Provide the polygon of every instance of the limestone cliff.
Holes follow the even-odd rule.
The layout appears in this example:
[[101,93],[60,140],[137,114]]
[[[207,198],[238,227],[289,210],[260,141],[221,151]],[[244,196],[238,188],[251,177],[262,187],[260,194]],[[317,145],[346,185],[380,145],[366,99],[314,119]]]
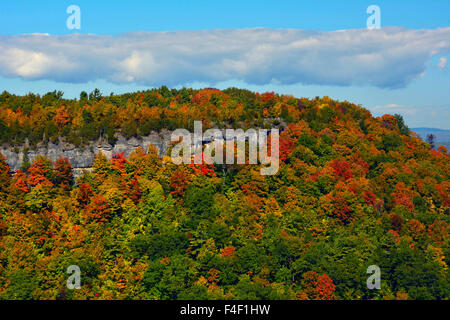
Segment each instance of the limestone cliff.
[[149,135],[138,139],[137,138],[125,139],[122,135],[117,136],[118,139],[114,147],[106,142],[101,140],[93,142],[82,148],[62,141],[55,143],[42,144],[38,145],[36,149],[29,149],[24,146],[0,146],[0,153],[7,157],[7,162],[13,172],[18,170],[27,157],[30,162],[39,155],[43,155],[54,161],[62,157],[68,158],[72,165],[75,175],[79,175],[84,170],[90,170],[93,164],[95,154],[101,151],[107,158],[111,158],[113,154],[124,152],[127,158],[136,148],[140,146],[146,151],[150,145],[154,145],[158,150],[161,156],[165,154],[170,144],[170,138],[171,132],[167,130],[163,130],[159,133],[154,132]]

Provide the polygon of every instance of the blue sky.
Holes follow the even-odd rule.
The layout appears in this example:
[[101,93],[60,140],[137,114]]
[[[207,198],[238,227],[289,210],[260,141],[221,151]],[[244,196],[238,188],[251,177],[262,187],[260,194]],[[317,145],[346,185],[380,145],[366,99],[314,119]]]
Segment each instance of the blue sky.
[[[263,64],[272,64],[265,74],[254,67],[245,66],[249,61],[238,58],[228,59],[231,54],[243,56],[244,52],[214,52],[211,59],[221,59],[221,65],[227,61],[236,65],[224,67],[215,77],[207,77],[208,69],[189,78],[189,68],[181,72],[165,67],[142,65],[143,70],[168,74],[167,78],[159,77],[154,81],[138,72],[123,74],[110,64],[97,72],[98,61],[86,57],[77,62],[76,68],[89,67],[96,76],[73,72],[69,67],[53,72],[46,71],[29,73],[20,72],[29,58],[26,54],[36,54],[39,43],[30,44],[27,51],[28,38],[14,39],[10,36],[34,33],[46,33],[65,36],[47,39],[49,46],[61,51],[59,63],[70,64],[74,57],[61,46],[66,45],[65,37],[70,37],[75,33],[99,35],[94,41],[99,47],[122,46],[122,41],[132,46],[135,36],[123,36],[123,33],[191,30],[195,32],[168,38],[191,50],[183,37],[198,37],[198,30],[265,28],[268,35],[275,39],[270,45],[278,45],[278,38],[287,38],[282,44],[287,48],[290,43],[306,37],[319,41],[335,41],[335,30],[365,29],[368,16],[365,9],[374,3],[380,7],[382,29],[391,26],[402,27],[410,31],[425,29],[433,31],[450,26],[450,0],[422,1],[305,1],[249,1],[221,0],[199,1],[190,0],[168,1],[22,1],[1,1],[0,6],[0,50],[3,41],[5,51],[19,48],[24,55],[23,60],[13,62],[9,56],[3,57],[8,71],[0,72],[0,89],[19,94],[30,92],[44,93],[56,89],[64,91],[66,97],[77,97],[80,91],[99,87],[103,93],[132,91],[146,89],[166,81],[171,86],[179,87],[184,85],[196,87],[213,86],[220,88],[231,86],[245,87],[257,91],[273,91],[307,97],[328,96],[361,104],[377,115],[385,113],[402,113],[410,127],[433,127],[450,129],[450,68],[447,62],[449,55],[448,47],[442,49],[440,43],[450,40],[439,38],[447,36],[433,32],[427,36],[438,49],[425,52],[422,47],[430,44],[417,33],[393,31],[401,37],[415,40],[419,38],[418,47],[411,46],[411,52],[404,52],[381,64],[386,69],[377,71],[364,64],[354,65],[352,61],[360,55],[361,42],[349,41],[349,58],[338,51],[339,59],[335,58],[336,52],[321,45],[319,49],[323,65],[327,62],[327,54],[344,75],[341,82],[328,66],[321,70],[320,60],[311,65],[318,70],[318,75],[301,76],[308,72],[307,61],[298,67],[297,73],[291,74],[287,63],[297,51],[285,51],[285,55],[276,55],[277,59],[286,59],[286,67],[277,67],[281,64],[264,57]],[[181,60],[179,51],[173,47],[152,56],[143,55],[144,50],[157,50],[150,44],[137,53],[130,49],[129,58],[120,55],[114,59],[123,59],[127,66],[158,56]],[[67,8],[71,3],[81,7],[81,30],[70,30],[66,28]],[[254,33],[219,34],[211,32],[205,35],[208,39],[225,38],[224,44],[233,44],[233,37],[254,38]],[[34,56],[35,62],[51,64],[47,59],[58,59],[40,48],[45,56]],[[271,31],[275,29],[300,29],[308,32],[292,35]],[[150,35],[143,40],[165,44],[168,39]],[[384,49],[388,56],[401,49],[392,44],[393,39]],[[206,59],[204,54],[182,62],[192,64],[200,59]],[[362,70],[365,72],[345,74],[347,62],[349,70]],[[89,39],[76,39],[87,49]],[[307,54],[318,49],[314,46],[300,52]],[[121,35],[119,40],[109,40],[108,35]],[[350,33],[351,37],[367,36],[362,33]],[[372,40],[378,45],[384,45],[380,38]],[[324,37],[315,35],[315,31],[326,32]],[[276,80],[259,81],[258,77]],[[211,46],[218,46],[219,42],[211,41]],[[16,70],[8,69],[9,65],[16,65]],[[369,72],[374,72],[374,79],[370,79]],[[254,50],[256,42],[247,49]],[[214,60],[207,67],[215,66]],[[327,79],[327,68],[331,74]],[[199,45],[193,41],[193,47]],[[0,67],[2,58],[0,51]]]

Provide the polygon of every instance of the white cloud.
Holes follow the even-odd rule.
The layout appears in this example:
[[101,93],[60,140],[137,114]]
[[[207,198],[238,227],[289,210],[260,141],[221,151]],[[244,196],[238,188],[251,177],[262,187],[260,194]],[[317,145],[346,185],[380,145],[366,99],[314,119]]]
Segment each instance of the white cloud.
[[447,64],[448,60],[446,57],[442,57],[439,59],[438,66],[439,68],[444,69],[445,69],[445,68]]
[[142,85],[166,85],[173,86],[196,82],[216,83],[229,80],[242,80],[249,84],[261,85],[270,83],[291,84],[295,83],[344,86],[355,85],[368,85],[393,88],[406,86],[410,81],[424,74],[427,61],[433,56],[450,53],[450,27],[432,30],[413,30],[391,27],[378,30],[359,29],[323,32],[288,29],[267,29],[263,28],[197,31],[157,32],[136,32],[113,36],[78,34],[59,36],[38,34],[7,36],[0,36],[0,75],[8,77],[18,77],[31,80],[46,79],[62,82],[79,83],[100,79],[116,83],[134,83]]
[[404,107],[402,105],[394,104],[389,104],[382,106],[377,106],[373,108],[377,110],[380,109],[396,109]]
[[388,104],[386,105],[380,106],[376,106],[372,109],[378,114],[386,114],[384,113],[392,114],[397,113],[401,114],[412,115],[416,114],[419,110],[416,108],[408,107],[403,105],[395,104]]

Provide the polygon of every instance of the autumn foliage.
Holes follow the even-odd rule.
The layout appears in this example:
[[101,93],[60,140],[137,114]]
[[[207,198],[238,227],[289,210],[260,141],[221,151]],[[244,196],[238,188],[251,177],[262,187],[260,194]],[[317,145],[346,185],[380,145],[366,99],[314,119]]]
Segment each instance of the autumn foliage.
[[[12,172],[8,159],[0,154],[0,299],[185,299],[236,299],[241,300],[274,299],[331,300],[350,299],[361,300],[404,299],[449,300],[450,164],[445,148],[433,150],[406,127],[400,115],[387,115],[375,118],[365,108],[345,101],[335,101],[327,97],[311,99],[237,89],[171,89],[164,87],[136,93],[102,96],[100,92],[82,93],[80,99],[65,100],[59,92],[19,97],[5,92],[0,95],[0,142],[16,147],[25,161],[20,169]],[[138,148],[131,153],[96,154],[92,168],[74,176],[68,158],[50,159],[28,151],[50,142],[63,141],[80,147],[97,140],[114,145],[120,136],[132,139],[179,128],[192,129],[194,120],[202,120],[205,128],[278,128],[280,132],[280,168],[275,176],[261,176],[260,165],[238,164],[216,165],[193,157],[192,163],[176,165],[166,156],[157,154],[161,147]],[[368,266],[376,264],[382,268],[382,289],[369,291],[366,284]],[[66,284],[69,265],[79,265],[83,273],[81,290],[68,290]]]
[[310,271],[303,275],[302,285],[303,289],[296,295],[301,298],[304,297],[310,300],[333,300],[336,298],[334,294],[336,287],[333,283],[332,279],[325,274],[320,275],[316,272]]

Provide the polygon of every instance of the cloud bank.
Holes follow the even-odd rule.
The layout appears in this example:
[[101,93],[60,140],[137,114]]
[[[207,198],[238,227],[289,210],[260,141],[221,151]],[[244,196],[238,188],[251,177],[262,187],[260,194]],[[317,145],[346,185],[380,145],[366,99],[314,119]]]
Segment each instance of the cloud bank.
[[413,115],[419,112],[421,110],[420,109],[402,105],[394,104],[386,104],[388,105],[380,106],[376,106],[372,109],[378,114],[382,113],[383,114],[393,114],[397,113],[409,115]]
[[80,83],[102,79],[115,83],[131,83],[153,86],[165,85],[174,86],[197,82],[216,83],[229,80],[242,80],[249,84],[261,85],[273,83],[278,84],[306,84],[346,86],[355,85],[370,85],[385,88],[403,87],[424,73],[428,61],[435,55],[445,55],[450,53],[450,27],[431,30],[411,30],[393,27],[376,30],[361,29],[324,32],[289,29],[267,29],[263,28],[197,31],[157,32],[134,32],[117,36],[78,34],[59,36],[39,34],[0,36],[0,75],[7,77],[17,77],[29,80],[47,79],[59,82]]
[[447,67],[448,59],[446,57],[442,57],[439,59],[438,66],[441,69],[445,69],[446,65]]

